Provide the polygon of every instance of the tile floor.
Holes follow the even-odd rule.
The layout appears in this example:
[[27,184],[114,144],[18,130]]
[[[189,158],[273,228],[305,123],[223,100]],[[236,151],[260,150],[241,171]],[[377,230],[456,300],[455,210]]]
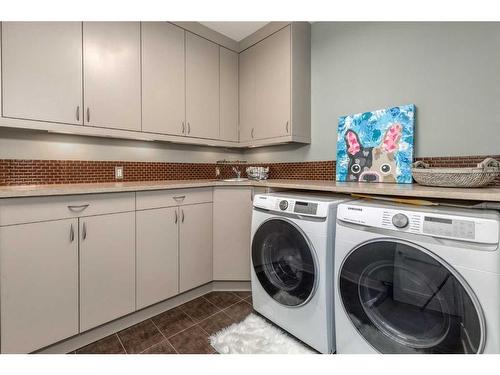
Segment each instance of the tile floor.
[[223,328],[242,320],[252,311],[251,292],[211,292],[203,296],[160,314],[126,329],[76,350],[75,354],[136,354],[140,353],[147,354],[206,354],[215,353],[208,340],[209,336]]

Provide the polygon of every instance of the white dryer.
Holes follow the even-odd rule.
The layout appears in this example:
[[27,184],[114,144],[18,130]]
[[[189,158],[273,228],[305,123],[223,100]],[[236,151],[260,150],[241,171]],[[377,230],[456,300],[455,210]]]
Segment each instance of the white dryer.
[[252,268],[251,275],[253,306],[256,311],[300,340],[322,353],[333,353],[335,349],[333,299],[332,287],[333,283],[334,239],[336,210],[339,203],[348,200],[343,195],[320,195],[285,193],[255,195],[252,222]]
[[335,263],[335,308],[337,347],[339,353],[500,353],[500,287],[499,212],[438,207],[434,208],[358,201],[353,201],[338,206]]

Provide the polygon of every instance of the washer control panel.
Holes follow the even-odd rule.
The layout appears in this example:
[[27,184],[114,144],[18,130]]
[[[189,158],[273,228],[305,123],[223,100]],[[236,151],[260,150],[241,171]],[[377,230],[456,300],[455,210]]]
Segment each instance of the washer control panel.
[[493,218],[491,212],[483,215],[469,211],[456,211],[449,211],[433,208],[417,208],[413,209],[404,207],[371,206],[367,204],[343,203],[338,206],[337,220],[365,226],[424,235],[435,237],[487,244],[498,244],[500,235],[499,218]]

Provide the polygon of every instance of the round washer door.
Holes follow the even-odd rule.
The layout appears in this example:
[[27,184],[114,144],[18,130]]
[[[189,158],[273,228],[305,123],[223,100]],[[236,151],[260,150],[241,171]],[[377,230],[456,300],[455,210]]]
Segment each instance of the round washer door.
[[309,242],[301,230],[291,222],[281,219],[270,219],[262,224],[257,230],[252,240],[252,260],[255,273],[264,290],[275,300],[284,306],[299,306],[307,302],[312,296],[315,290],[317,271],[313,249]]
[[348,316],[358,331],[371,346],[381,353],[480,353],[484,346],[484,318],[477,299],[468,285],[452,268],[428,251],[410,243],[388,240],[381,240],[364,244],[353,250],[346,258],[341,267],[338,285],[343,305]]

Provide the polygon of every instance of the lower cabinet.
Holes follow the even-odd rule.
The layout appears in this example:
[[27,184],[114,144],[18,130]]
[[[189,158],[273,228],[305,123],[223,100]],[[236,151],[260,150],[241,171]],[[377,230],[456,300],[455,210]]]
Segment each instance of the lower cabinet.
[[214,192],[213,255],[213,280],[240,280],[245,281],[250,280],[250,246],[251,240],[250,236],[252,211],[252,187],[215,187]]
[[135,212],[120,213],[80,218],[80,330],[84,331],[135,311]]
[[213,203],[204,203],[200,204],[180,206],[180,252],[180,293],[212,281],[212,253],[213,245],[212,243]]
[[15,225],[0,228],[0,257],[1,345],[2,353],[27,353],[74,335],[78,333],[78,219],[70,219]]
[[137,226],[137,264],[136,268],[137,272],[137,308],[140,309],[161,301],[178,294],[179,290],[179,253],[178,249],[179,243],[178,235],[179,231],[179,207],[168,207],[138,211],[136,216]]

